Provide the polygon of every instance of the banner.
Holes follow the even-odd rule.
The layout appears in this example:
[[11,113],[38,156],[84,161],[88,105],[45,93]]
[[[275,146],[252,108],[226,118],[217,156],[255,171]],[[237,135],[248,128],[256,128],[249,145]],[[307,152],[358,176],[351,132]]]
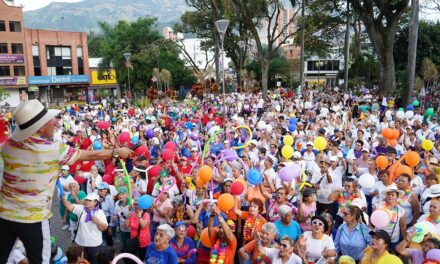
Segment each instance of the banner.
[[0,86],[7,86],[22,85],[26,85],[26,77],[22,76],[18,76],[14,77],[0,77]]
[[19,55],[11,54],[13,55],[4,54],[0,54],[0,63],[24,63],[24,55]]
[[116,74],[115,70],[105,71],[101,72],[101,74],[100,75],[99,70],[91,70],[91,84],[94,85],[117,84],[116,83]]
[[59,84],[80,83],[89,83],[89,76],[87,75],[58,75],[56,76],[32,76],[28,77],[28,81],[30,85],[41,85]]

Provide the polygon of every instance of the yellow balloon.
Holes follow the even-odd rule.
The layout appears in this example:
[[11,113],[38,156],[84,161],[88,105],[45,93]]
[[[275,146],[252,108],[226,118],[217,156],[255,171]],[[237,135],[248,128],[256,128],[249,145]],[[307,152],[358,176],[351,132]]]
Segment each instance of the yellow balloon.
[[314,145],[317,150],[322,151],[326,148],[327,144],[327,141],[324,137],[320,136],[319,136],[314,139]]
[[294,151],[292,147],[293,146],[283,146],[282,150],[281,151],[282,156],[287,159],[290,159],[293,155]]
[[431,140],[427,139],[426,139],[422,141],[422,148],[426,151],[431,151],[433,149],[434,145],[434,144]]
[[377,264],[403,264],[403,263],[400,258],[394,255],[391,254],[383,256],[379,259]]
[[285,137],[284,135],[283,141],[285,146],[291,146],[294,142],[294,140],[292,136],[290,135],[286,135]]
[[291,117],[295,117],[295,113],[292,112],[289,116]]

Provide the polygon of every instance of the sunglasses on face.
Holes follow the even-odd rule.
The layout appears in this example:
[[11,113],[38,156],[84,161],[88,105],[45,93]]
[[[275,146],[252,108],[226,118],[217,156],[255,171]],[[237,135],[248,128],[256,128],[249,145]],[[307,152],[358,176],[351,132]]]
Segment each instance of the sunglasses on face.
[[284,243],[281,243],[280,245],[282,249],[286,249],[289,248],[289,245]]
[[353,215],[349,212],[343,212],[343,215],[346,216],[350,216]]
[[325,224],[320,221],[319,221],[316,220],[311,223],[314,225],[316,225],[321,227],[324,226],[324,225]]
[[179,231],[186,231],[187,228],[184,226],[180,226],[176,229]]

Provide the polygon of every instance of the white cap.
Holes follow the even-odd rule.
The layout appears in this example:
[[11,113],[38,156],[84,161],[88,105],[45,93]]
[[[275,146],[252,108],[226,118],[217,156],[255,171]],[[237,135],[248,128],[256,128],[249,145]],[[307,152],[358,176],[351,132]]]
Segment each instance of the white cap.
[[98,201],[99,199],[99,198],[98,194],[94,193],[89,193],[85,198],[85,200],[94,200]]
[[353,200],[350,205],[356,206],[357,207],[362,210],[365,206],[365,204],[362,199],[358,198],[357,198],[353,199]]
[[156,132],[161,132],[161,129],[159,128],[154,128],[153,131]]
[[362,152],[365,151],[369,153],[370,153],[370,150],[368,148],[364,148],[363,147]]
[[229,140],[226,140],[222,143],[226,144],[229,143]]
[[191,151],[195,151],[198,152],[198,148],[197,147],[193,147],[192,146]]
[[68,165],[63,165],[61,168],[61,170],[68,170],[69,172],[70,169]]
[[338,157],[336,156],[332,156],[329,158],[330,162],[334,162],[338,161]]
[[313,147],[314,147],[314,143],[312,141],[308,141],[306,144],[306,146],[311,145]]
[[293,158],[296,159],[301,159],[302,156],[300,152],[299,151],[295,151],[293,155]]
[[251,142],[251,144],[255,144],[253,145],[258,146],[258,141],[254,139],[252,139]]

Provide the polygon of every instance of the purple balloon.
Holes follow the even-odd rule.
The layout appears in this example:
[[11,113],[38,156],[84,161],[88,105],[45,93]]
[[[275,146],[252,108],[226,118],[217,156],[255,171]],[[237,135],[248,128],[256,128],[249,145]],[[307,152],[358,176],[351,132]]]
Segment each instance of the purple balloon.
[[209,122],[206,126],[206,130],[208,131],[210,131],[208,130],[212,128],[212,124]]
[[440,249],[432,249],[428,251],[426,255],[426,259],[431,259],[440,260]]
[[243,143],[246,139],[247,137],[247,135],[245,134],[241,134],[241,137],[240,138]]
[[287,167],[283,167],[279,172],[279,176],[282,181],[286,182],[290,182],[295,178],[300,176],[301,174],[301,169],[300,167],[296,165],[294,165]]
[[229,162],[230,162],[236,159],[237,157],[236,152],[234,150],[230,149],[225,149],[223,153],[223,157],[225,157],[225,159]]
[[151,128],[147,130],[146,134],[147,138],[151,139],[152,138],[156,135],[155,134],[153,130],[153,128],[152,130]]
[[190,137],[193,141],[197,141],[199,138],[199,134],[197,132],[193,132],[190,136]]

